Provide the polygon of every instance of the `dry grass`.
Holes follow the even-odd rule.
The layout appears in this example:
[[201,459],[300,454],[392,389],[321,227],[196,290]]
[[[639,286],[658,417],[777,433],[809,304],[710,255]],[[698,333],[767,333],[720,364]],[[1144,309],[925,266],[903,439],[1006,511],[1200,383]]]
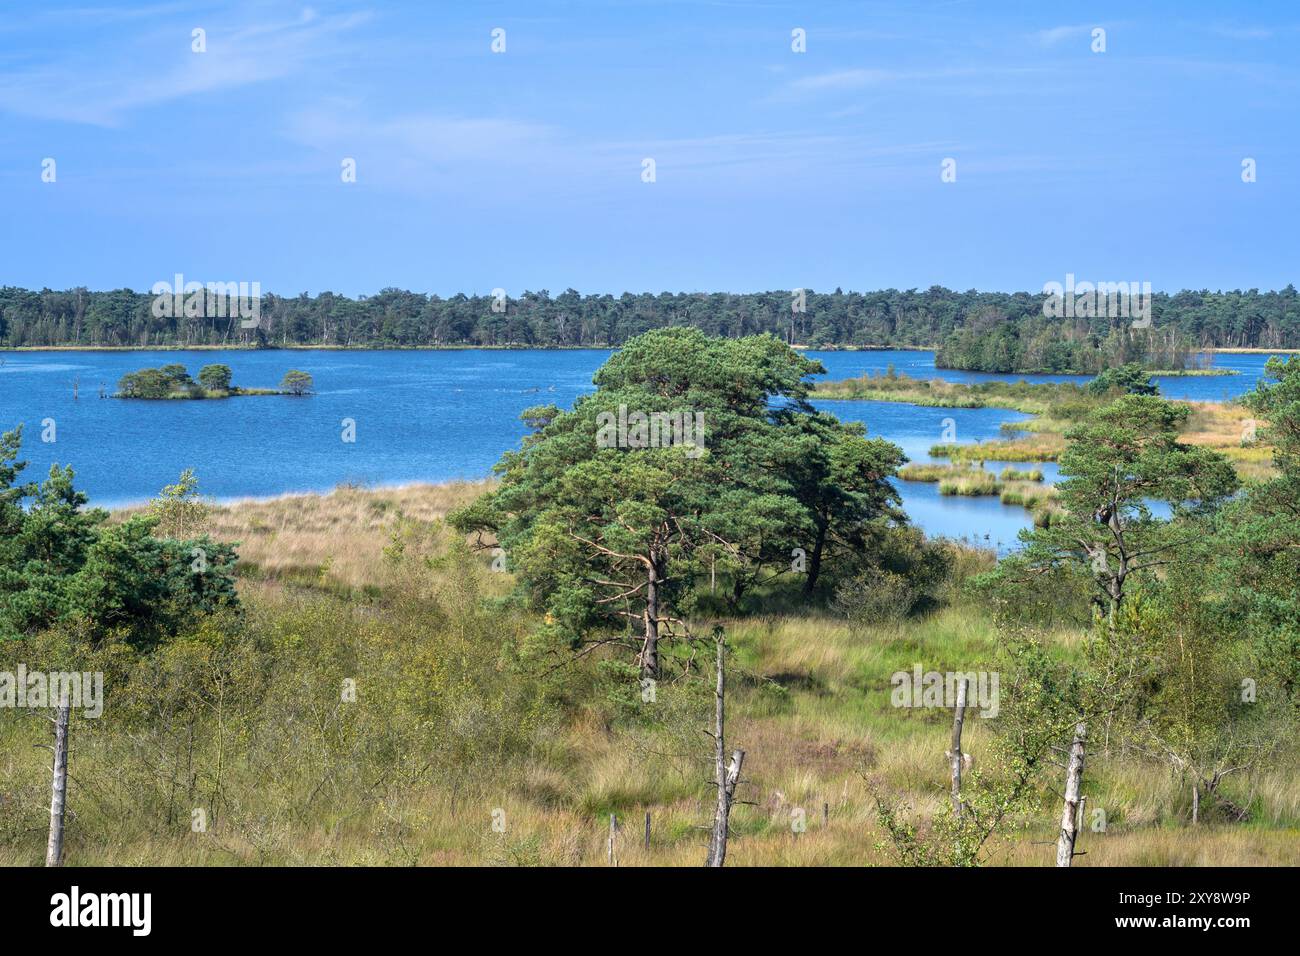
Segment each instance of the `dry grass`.
[[[492,480],[438,484],[419,484],[374,490],[343,485],[328,494],[295,494],[266,499],[250,499],[214,507],[206,529],[217,540],[238,542],[241,575],[273,582],[287,578],[312,579],[344,588],[383,586],[383,554],[400,519],[431,523],[473,500],[495,484]],[[129,509],[114,513],[121,518],[141,509]]]
[[1246,480],[1268,478],[1276,473],[1273,463],[1273,448],[1256,440],[1254,433],[1265,425],[1253,416],[1249,409],[1235,403],[1189,402],[1191,413],[1180,439],[1189,444],[1209,448],[1222,454],[1232,462],[1240,477]]
[[[565,724],[548,730],[535,753],[516,765],[449,784],[436,776],[383,800],[357,795],[347,812],[326,820],[267,811],[260,777],[231,769],[230,799],[248,811],[230,814],[208,833],[165,836],[148,820],[100,823],[110,837],[90,844],[77,838],[98,811],[74,790],[73,807],[86,821],[70,828],[69,862],[120,865],[340,864],[605,865],[610,812],[621,820],[616,850],[619,865],[700,865],[711,807],[707,779],[707,743],[696,720],[622,730],[580,707]],[[725,622],[734,650],[729,739],[748,753],[728,861],[732,865],[888,865],[895,862],[877,821],[873,787],[885,791],[924,821],[947,800],[948,714],[940,709],[895,709],[889,701],[890,675],[919,663],[925,670],[989,669],[996,659],[997,631],[986,611],[960,601],[922,618],[859,628],[828,615],[770,616]],[[1293,746],[1269,767],[1233,782],[1234,796],[1256,810],[1250,826],[1188,825],[1187,787],[1165,768],[1137,758],[1090,753],[1084,787],[1089,809],[1106,809],[1106,832],[1084,831],[1079,865],[1274,865],[1294,863],[1300,795],[1294,784],[1298,755]],[[384,586],[383,550],[398,514],[430,522],[480,492],[484,485],[462,484],[367,491],[354,489],[222,506],[211,520],[215,535],[243,540],[242,554],[262,572],[326,567],[324,574],[352,587]],[[1015,836],[991,847],[993,863],[1052,865],[1057,781],[1044,779],[1039,807]],[[44,757],[25,746],[11,748],[13,766],[1,772],[48,787]],[[39,865],[42,842],[0,845],[0,864]],[[975,718],[967,721],[966,747],[981,768],[991,742],[991,732]],[[1042,635],[1060,656],[1081,654],[1083,634],[1065,629]],[[641,847],[645,812],[653,816],[652,849]],[[503,812],[504,832],[493,828],[493,812]],[[678,690],[664,688],[665,707]]]

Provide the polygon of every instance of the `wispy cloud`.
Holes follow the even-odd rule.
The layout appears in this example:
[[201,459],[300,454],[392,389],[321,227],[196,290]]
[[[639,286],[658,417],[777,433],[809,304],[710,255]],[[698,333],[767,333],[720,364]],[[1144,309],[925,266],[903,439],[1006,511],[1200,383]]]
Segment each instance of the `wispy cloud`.
[[[322,17],[308,7],[295,18],[234,25],[214,24],[206,30],[206,53],[192,53],[190,27],[178,26],[137,38],[128,49],[49,62],[0,73],[0,110],[38,118],[111,127],[121,125],[132,111],[201,95],[260,83],[296,74],[313,61],[337,56],[341,37],[370,18],[363,12]],[[114,11],[99,9],[101,17]]]
[[1240,40],[1270,39],[1275,35],[1275,31],[1269,28],[1249,26],[1213,25],[1207,28],[1213,33],[1226,38]]
[[325,155],[332,166],[348,156],[357,160],[359,179],[386,190],[423,197],[446,193],[476,193],[486,201],[505,199],[513,195],[582,197],[585,203],[640,183],[641,161],[651,157],[657,165],[659,182],[672,187],[711,193],[800,181],[851,169],[856,178],[866,169],[917,168],[918,158],[954,148],[950,143],[927,142],[882,144],[867,136],[796,130],[724,133],[696,136],[611,139],[523,119],[452,116],[426,113],[376,117],[359,102],[332,101],[291,116],[285,130],[290,138]]
[[901,84],[937,84],[955,80],[1003,78],[1044,73],[1044,68],[1033,66],[1020,67],[954,67],[925,70],[910,70],[859,68],[837,70],[794,79],[783,85],[770,100],[786,101]]
[[1043,46],[1054,46],[1066,40],[1090,35],[1091,30],[1095,28],[1097,24],[1085,24],[1081,25],[1063,25],[1041,30],[1034,34],[1036,40]]
[[846,69],[800,78],[789,83],[785,89],[791,93],[815,93],[829,91],[858,89],[877,85],[901,78],[905,74],[879,69]]

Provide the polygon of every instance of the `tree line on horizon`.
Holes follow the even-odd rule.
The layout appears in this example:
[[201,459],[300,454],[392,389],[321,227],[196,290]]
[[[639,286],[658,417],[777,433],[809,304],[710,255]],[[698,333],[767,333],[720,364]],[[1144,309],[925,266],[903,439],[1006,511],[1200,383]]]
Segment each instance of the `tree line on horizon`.
[[811,346],[938,347],[940,365],[988,371],[1093,371],[1137,359],[1152,367],[1181,359],[1204,348],[1300,348],[1300,293],[1290,284],[1278,291],[1187,291],[1153,294],[1151,333],[1135,335],[1129,318],[1044,316],[1045,293],[960,292],[947,289],[813,292],[699,293],[636,293],[583,295],[571,288],[555,296],[543,289],[501,301],[490,296],[438,296],[390,288],[356,299],[330,292],[292,297],[263,294],[257,327],[247,328],[228,309],[215,316],[155,316],[152,294],[125,289],[107,291],[0,288],[0,347],[101,346],[107,347],[244,346],[435,347],[439,346],[614,347],[655,328],[685,325],[725,339],[770,332],[788,343]]

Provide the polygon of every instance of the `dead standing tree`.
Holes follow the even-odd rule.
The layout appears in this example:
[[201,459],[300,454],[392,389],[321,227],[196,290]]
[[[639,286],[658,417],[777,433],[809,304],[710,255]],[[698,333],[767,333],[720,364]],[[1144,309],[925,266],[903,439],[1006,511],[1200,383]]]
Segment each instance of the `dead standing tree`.
[[1074,855],[1079,823],[1080,789],[1084,766],[1086,743],[1086,724],[1081,722],[1076,724],[1069,752],[1069,759],[1066,772],[1066,784],[1061,819],[1060,831],[1057,843],[1056,867],[1071,867]]
[[951,777],[951,801],[954,816],[959,819],[963,816],[963,804],[961,794],[961,778],[964,756],[961,749],[961,742],[969,681],[964,676],[957,680],[956,703],[950,748],[945,755],[949,760]]
[[706,865],[710,867],[722,867],[725,861],[728,836],[729,818],[745,755],[743,750],[737,749],[732,753],[730,765],[726,764],[725,721],[725,635],[721,627],[715,627],[713,635],[716,647],[715,725],[713,734],[715,758],[715,781],[717,796],[715,812]]
[[52,771],[52,792],[50,808],[50,823],[45,866],[50,867],[60,866],[62,862],[66,800],[68,750],[68,735],[70,708],[65,698],[57,707],[56,715],[53,719],[55,734]]

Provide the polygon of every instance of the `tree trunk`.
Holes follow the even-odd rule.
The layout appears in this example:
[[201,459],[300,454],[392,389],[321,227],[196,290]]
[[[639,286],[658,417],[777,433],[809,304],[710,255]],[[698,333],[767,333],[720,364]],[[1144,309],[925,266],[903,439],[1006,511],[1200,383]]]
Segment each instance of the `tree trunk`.
[[825,525],[819,525],[811,554],[809,558],[804,588],[804,593],[809,594],[813,593],[820,574],[820,570],[827,532]]
[[52,778],[52,794],[50,808],[50,821],[46,860],[46,867],[56,867],[61,865],[63,849],[67,777],[69,706],[65,701],[58,706],[55,722],[55,739]]
[[1198,778],[1194,778],[1192,786],[1192,824],[1197,825],[1199,821],[1200,787],[1200,782]]
[[1076,726],[1069,752],[1064,800],[1061,818],[1060,832],[1057,844],[1056,867],[1071,867],[1074,854],[1074,848],[1077,837],[1077,810],[1079,805],[1081,780],[1084,767],[1086,732],[1086,725],[1080,721]]
[[717,791],[717,799],[707,861],[708,867],[722,867],[725,862],[728,836],[729,816],[745,755],[743,750],[735,750],[732,755],[730,765],[725,765],[725,696],[724,639],[720,634],[715,638],[717,649],[716,668],[717,672],[715,694],[715,775]]
[[657,566],[652,562],[648,574],[644,628],[644,643],[641,662],[641,675],[643,679],[657,680],[659,673],[658,645],[659,604],[657,588]]
[[963,814],[963,804],[961,796],[961,779],[962,761],[961,742],[967,697],[968,682],[967,678],[960,678],[957,685],[957,698],[949,754],[951,773],[951,800],[954,816],[960,819]]

